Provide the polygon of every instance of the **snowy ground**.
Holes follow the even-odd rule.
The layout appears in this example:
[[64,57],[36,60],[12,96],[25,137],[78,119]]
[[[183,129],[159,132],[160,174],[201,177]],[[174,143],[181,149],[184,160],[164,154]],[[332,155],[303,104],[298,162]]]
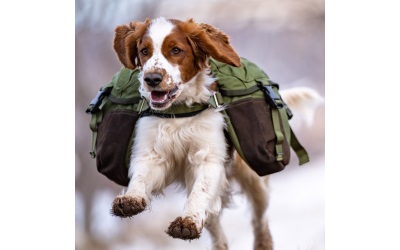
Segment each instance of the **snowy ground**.
[[[301,123],[292,122],[293,131],[303,131],[297,135],[299,140],[304,143],[309,151],[311,161],[303,166],[297,166],[298,158],[292,154],[291,163],[283,171],[271,175],[269,185],[269,206],[267,213],[275,250],[325,250],[325,171],[323,106],[317,110],[315,123],[310,127],[302,127]],[[117,194],[109,189],[99,190],[94,198],[95,208],[91,215],[92,219],[91,230],[97,241],[104,242],[102,249],[119,250],[201,250],[211,249],[211,242],[208,232],[204,230],[200,239],[189,242],[171,238],[164,232],[170,223],[177,217],[181,215],[186,198],[183,193],[170,186],[165,192],[165,196],[154,199],[149,209],[135,216],[131,219],[120,219],[110,215],[111,204]],[[252,216],[246,198],[239,193],[234,196],[234,207],[223,210],[222,219],[222,224],[227,237],[230,250],[251,250],[253,246],[253,235],[250,221]],[[81,197],[77,193],[76,198],[76,250],[90,250],[85,243],[87,238],[79,227],[83,219]],[[90,249],[99,250],[98,246]]]
[[[301,167],[290,165],[284,171],[272,175],[270,179],[270,205],[267,213],[274,242],[275,250],[323,250],[325,242],[324,198],[324,176],[325,168],[324,157],[322,156]],[[126,250],[130,249],[145,250],[210,249],[210,239],[207,231],[204,231],[202,237],[198,240],[187,242],[170,238],[164,231],[168,226],[170,222],[180,215],[185,199],[183,195],[170,188],[167,191],[165,196],[154,200],[150,210],[146,211],[130,220],[123,220],[113,217],[109,214],[110,204],[115,195],[108,192],[99,193],[97,200],[98,207],[93,214],[95,222],[92,226],[93,230],[104,240],[110,239],[119,233],[119,224],[124,224],[132,237],[126,241],[121,241],[112,247],[113,250]],[[231,250],[243,250],[252,249],[253,237],[250,222],[250,212],[246,199],[239,194],[234,196],[235,206],[223,212],[222,223],[226,233]],[[79,206],[79,197],[77,197],[77,206]],[[80,216],[77,208],[77,216]]]

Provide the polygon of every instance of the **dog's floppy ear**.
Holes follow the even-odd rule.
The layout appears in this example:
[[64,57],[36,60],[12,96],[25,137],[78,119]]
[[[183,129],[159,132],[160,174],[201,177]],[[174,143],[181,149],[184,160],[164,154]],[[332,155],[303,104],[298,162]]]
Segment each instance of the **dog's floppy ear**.
[[212,26],[204,23],[199,24],[195,23],[193,19],[190,19],[184,23],[188,32],[189,40],[196,53],[196,52],[200,55],[195,55],[205,61],[204,57],[208,56],[212,57],[218,61],[229,64],[233,66],[240,67],[240,58],[231,45],[229,41],[229,38],[226,34]]
[[140,63],[138,56],[138,52],[137,48],[138,40],[142,37],[146,30],[150,22],[150,19],[146,19],[145,23],[139,22],[132,22],[128,25],[124,25],[118,26],[115,30],[115,34],[113,47],[117,54],[120,61],[126,68],[135,69]]

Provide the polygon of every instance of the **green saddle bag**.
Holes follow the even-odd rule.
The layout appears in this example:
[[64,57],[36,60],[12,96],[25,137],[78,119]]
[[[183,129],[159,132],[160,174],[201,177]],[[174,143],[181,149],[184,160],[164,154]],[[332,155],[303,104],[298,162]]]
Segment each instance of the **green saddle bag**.
[[218,105],[225,105],[224,112],[230,140],[241,157],[258,175],[262,176],[274,173],[283,170],[290,160],[290,149],[292,146],[298,157],[301,165],[309,161],[308,154],[298,141],[290,127],[289,120],[292,116],[290,109],[284,102],[279,93],[279,85],[271,81],[265,72],[256,65],[245,58],[241,58],[241,67],[236,67],[211,59],[211,69],[213,74],[218,80],[218,89],[217,97]]
[[[290,110],[280,97],[278,84],[272,82],[264,72],[255,64],[241,57],[241,67],[235,67],[210,59],[212,73],[218,80],[218,90],[209,100],[210,106],[216,108],[225,107],[221,111],[224,115],[227,126],[227,140],[232,143],[241,157],[258,175],[263,176],[283,170],[290,160],[290,148],[295,151],[300,161],[300,165],[309,161],[307,153],[298,141],[289,125],[289,120],[292,115]],[[96,159],[97,170],[119,185],[127,186],[129,182],[128,171],[130,158],[135,132],[135,125],[144,110],[151,115],[159,112],[152,112],[145,100],[141,98],[139,91],[138,70],[132,70],[124,68],[115,74],[110,83],[103,86],[87,108],[86,113],[91,114],[90,128],[92,132],[92,145],[91,156]],[[165,112],[174,111],[180,113],[172,116],[160,116],[166,119],[178,119],[186,114],[182,113],[185,108],[176,107]],[[200,112],[204,105],[198,104],[195,112]]]
[[134,129],[139,116],[140,108],[146,108],[146,104],[141,97],[138,89],[140,84],[137,78],[139,70],[132,70],[124,68],[115,74],[110,83],[103,86],[87,108],[86,113],[91,114],[90,128],[92,131],[92,149],[90,153],[92,157],[96,159],[97,170],[111,180],[120,185],[127,186],[129,182],[128,171],[130,156],[130,151],[133,143]]

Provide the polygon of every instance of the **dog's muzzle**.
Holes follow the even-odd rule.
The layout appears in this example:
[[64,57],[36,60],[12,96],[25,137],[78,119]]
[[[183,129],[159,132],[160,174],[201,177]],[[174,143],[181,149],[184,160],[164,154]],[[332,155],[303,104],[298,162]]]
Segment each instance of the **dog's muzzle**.
[[150,103],[152,107],[157,108],[161,108],[166,107],[168,103],[172,102],[175,98],[179,89],[179,88],[176,84],[173,89],[168,91],[163,91],[155,90],[151,91],[150,98]]

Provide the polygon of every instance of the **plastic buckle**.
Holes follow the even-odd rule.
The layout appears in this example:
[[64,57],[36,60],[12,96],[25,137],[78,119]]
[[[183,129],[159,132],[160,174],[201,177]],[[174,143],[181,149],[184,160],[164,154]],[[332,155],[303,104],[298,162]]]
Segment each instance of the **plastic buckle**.
[[92,159],[93,157],[93,160],[96,156],[95,152],[94,151],[90,151],[92,152],[89,152]]
[[86,111],[87,114],[93,114],[97,112],[98,111],[104,97],[109,95],[112,89],[112,87],[107,87],[109,88],[100,89],[95,97],[96,98],[93,98],[89,105],[89,106]]
[[280,109],[284,107],[284,103],[282,99],[275,93],[271,85],[264,85],[260,82],[258,82],[258,84],[260,88],[263,92],[269,104],[274,107]]
[[293,114],[289,107],[286,105],[286,102],[285,104],[286,108],[286,112],[289,120],[293,117]]
[[283,161],[283,153],[277,153],[276,157],[276,161]]

